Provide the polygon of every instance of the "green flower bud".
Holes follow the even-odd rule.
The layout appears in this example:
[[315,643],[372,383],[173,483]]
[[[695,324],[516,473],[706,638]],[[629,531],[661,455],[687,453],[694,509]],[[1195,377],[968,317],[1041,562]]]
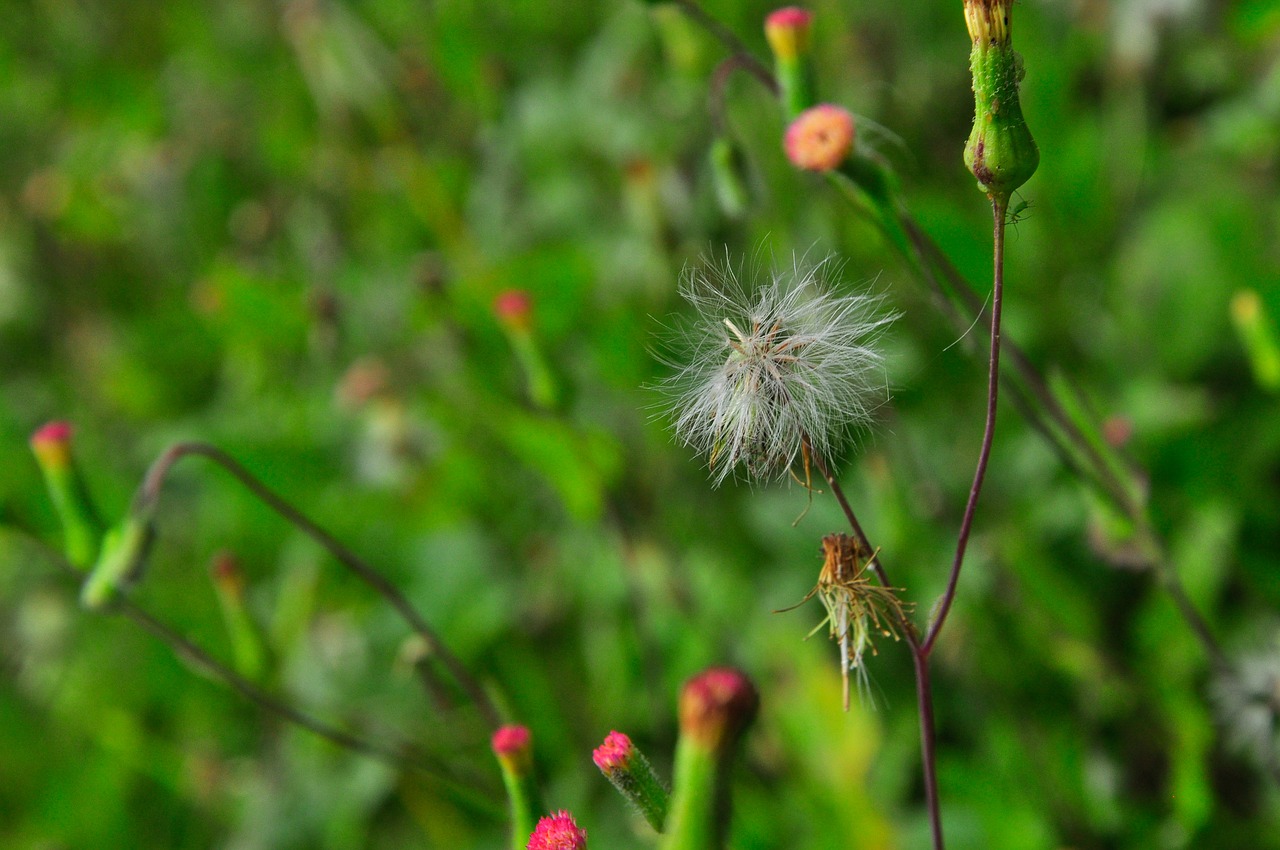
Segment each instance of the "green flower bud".
[[710,669],[686,683],[679,701],[680,734],[675,755],[675,779],[666,826],[667,831],[662,850],[718,850],[723,847],[728,821],[729,797],[729,767],[743,733],[754,719],[759,707],[758,693],[743,673],[729,668]]
[[667,792],[657,777],[648,761],[627,735],[613,730],[593,753],[593,761],[603,774],[626,799],[642,814],[653,829],[659,833],[663,831],[669,801]]
[[98,555],[102,526],[89,494],[87,486],[71,452],[72,428],[67,422],[56,421],[45,424],[31,436],[30,445],[40,467],[49,493],[63,527],[66,558],[75,566],[83,569],[91,566]]
[[154,528],[149,516],[136,516],[131,514],[104,536],[99,557],[81,588],[81,605],[90,610],[100,610],[108,606],[119,594],[137,581],[141,576],[154,539]]
[[1273,324],[1258,293],[1251,289],[1242,289],[1233,296],[1230,305],[1231,316],[1240,340],[1248,356],[1255,380],[1263,388],[1273,392],[1280,390],[1280,344]]
[[531,401],[538,407],[545,410],[552,410],[558,405],[559,391],[551,369],[538,342],[534,320],[532,299],[528,292],[521,290],[507,290],[497,296],[493,305],[494,314],[510,343],[519,366],[524,374]]
[[993,198],[1004,201],[1033,175],[1039,163],[1039,152],[1022,114],[1019,99],[1019,88],[1024,72],[1022,59],[1011,47],[1011,13],[1013,0],[964,0],[966,23],[973,42],[970,61],[975,101],[975,118],[964,156],[966,165],[977,180],[980,189]]
[[739,219],[744,215],[750,203],[750,192],[745,178],[746,167],[741,149],[731,138],[722,135],[716,138],[711,146],[709,154],[714,191],[721,210],[728,218]]
[[231,641],[237,671],[247,678],[256,681],[261,681],[268,668],[268,651],[262,631],[250,612],[245,600],[245,577],[236,558],[228,552],[222,552],[215,557],[210,570],[212,581]]

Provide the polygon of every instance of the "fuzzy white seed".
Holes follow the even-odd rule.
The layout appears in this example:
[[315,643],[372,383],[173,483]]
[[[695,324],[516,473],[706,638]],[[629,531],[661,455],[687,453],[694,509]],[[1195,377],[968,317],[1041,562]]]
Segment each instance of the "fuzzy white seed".
[[736,270],[727,265],[711,265],[685,273],[680,292],[693,307],[694,315],[673,329],[665,359],[678,371],[660,385],[678,439],[706,458],[717,486],[737,470],[754,479],[784,474],[793,466],[804,440],[829,461],[851,433],[869,424],[872,409],[885,392],[883,357],[873,344],[892,317],[881,310],[881,297],[869,294],[834,294],[824,280],[835,271],[832,261],[808,265],[798,260],[790,270],[775,272],[758,287],[742,282]]

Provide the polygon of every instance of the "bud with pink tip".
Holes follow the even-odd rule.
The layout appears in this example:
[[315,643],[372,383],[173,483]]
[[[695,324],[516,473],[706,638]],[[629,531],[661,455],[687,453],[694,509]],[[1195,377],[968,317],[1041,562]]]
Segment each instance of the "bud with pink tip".
[[627,735],[613,730],[593,753],[593,761],[603,774],[626,799],[640,812],[655,831],[662,833],[667,812],[668,793],[656,776],[649,762]]
[[31,448],[41,469],[47,489],[53,502],[64,531],[64,550],[68,561],[79,568],[88,568],[97,558],[103,527],[89,495],[87,486],[74,460],[71,447],[73,427],[65,421],[52,421],[36,430],[30,438]]
[[238,560],[232,553],[224,551],[215,555],[210,568],[210,573],[226,627],[231,639],[236,670],[247,678],[257,681],[262,679],[268,664],[268,649],[261,629],[246,604],[245,592],[246,578]]
[[512,822],[512,847],[516,850],[523,850],[526,838],[532,830],[540,812],[544,811],[535,777],[531,733],[528,727],[521,725],[505,725],[496,730],[491,739],[491,746],[501,768],[504,783],[508,797]]
[[791,6],[776,10],[767,17],[765,23],[765,34],[775,59],[775,72],[781,92],[781,97],[785,113],[789,117],[794,117],[814,103],[814,89],[812,65],[809,60],[810,36],[813,14],[802,8]]
[[533,310],[533,301],[528,291],[512,289],[499,293],[493,304],[494,314],[507,337],[517,361],[524,375],[530,398],[537,407],[549,410],[554,408],[558,401],[558,387],[536,337]]
[[742,735],[756,716],[759,706],[758,693],[746,675],[733,668],[712,668],[688,681],[683,688],[679,702],[680,735],[675,757],[675,779],[668,821],[667,838],[661,850],[710,850],[721,847],[727,830],[729,805],[729,768]]

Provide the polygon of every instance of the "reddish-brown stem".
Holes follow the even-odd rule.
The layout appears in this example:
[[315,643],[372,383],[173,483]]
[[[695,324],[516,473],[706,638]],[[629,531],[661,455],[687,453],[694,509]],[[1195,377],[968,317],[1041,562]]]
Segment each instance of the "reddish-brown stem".
[[[934,720],[931,687],[928,668],[928,655],[921,643],[914,626],[904,615],[901,619],[900,628],[911,650],[916,683],[918,711],[920,723],[922,768],[927,810],[929,815],[934,850],[943,850],[943,836],[937,783]],[[866,552],[874,551],[838,481],[831,472],[825,461],[806,440],[805,444],[810,456],[835,496],[855,536]],[[872,561],[872,567],[882,585],[891,587],[885,570],[878,557]]]
[[944,844],[937,779],[934,716],[927,652],[918,644],[914,644],[912,654],[916,683],[918,712],[920,725],[921,751],[926,807],[928,812],[934,850],[943,850]]
[[675,4],[684,14],[701,27],[710,35],[719,41],[736,57],[740,57],[741,66],[764,84],[776,96],[779,90],[771,70],[752,55],[746,45],[730,30],[709,14],[697,3],[692,0],[675,0]]
[[1003,289],[1005,214],[1008,200],[996,197],[992,201],[994,235],[993,244],[994,265],[986,417],[980,453],[957,539],[956,550],[945,591],[937,607],[937,613],[922,645],[922,652],[927,658],[944,624],[955,597],[957,586],[992,448],[996,420],[999,383],[1000,329]]

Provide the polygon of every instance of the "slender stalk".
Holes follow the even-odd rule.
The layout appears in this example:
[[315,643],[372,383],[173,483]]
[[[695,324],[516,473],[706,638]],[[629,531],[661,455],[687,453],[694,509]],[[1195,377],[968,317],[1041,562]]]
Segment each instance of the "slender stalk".
[[[874,550],[861,526],[851,505],[838,482],[820,454],[814,448],[806,436],[804,443],[805,450],[831,489],[860,545],[867,554]],[[884,569],[878,558],[871,565],[882,585],[891,587]]]
[[[929,816],[932,840],[934,850],[943,850],[944,844],[937,779],[934,714],[928,664],[928,652],[921,643],[914,625],[904,614],[899,625],[911,651],[915,676],[921,740],[921,759],[927,811]],[[835,496],[860,544],[869,552],[873,550],[842,488],[822,458],[806,443],[810,456]],[[877,557],[871,564],[882,586],[891,587],[885,570]]]
[[[347,750],[381,761],[397,769],[416,771],[467,795],[487,810],[496,812],[487,801],[491,794],[479,791],[485,786],[476,777],[460,777],[443,762],[408,743],[397,746],[381,744],[345,731],[316,718],[263,689],[211,655],[201,647],[123,596],[113,599],[111,610],[130,620],[166,645],[178,656],[260,708]],[[62,554],[35,538],[21,534],[66,577],[80,582],[82,575]]]
[[1230,670],[1232,666],[1217,639],[1186,593],[1183,584],[1170,564],[1162,560],[1158,566],[1163,585],[1172,598],[1179,612],[1201,644],[1218,672],[1224,672]]
[[929,817],[933,850],[944,850],[944,840],[937,779],[934,712],[933,707],[928,653],[920,644],[915,644],[912,651],[917,693],[917,705],[920,724],[921,754],[926,805]]
[[741,57],[742,67],[758,79],[777,96],[780,90],[771,70],[765,64],[754,58],[745,44],[730,30],[709,14],[694,0],[674,0],[676,6],[689,18],[728,49],[730,53]]
[[494,730],[502,724],[500,714],[488,694],[400,591],[376,570],[344,545],[270,489],[228,454],[212,445],[198,442],[187,442],[174,445],[161,455],[148,471],[135,499],[135,510],[151,506],[157,500],[166,477],[173,466],[184,457],[192,455],[204,457],[220,466],[238,480],[242,485],[286,520],[320,544],[345,567],[384,598],[424,641],[430,655],[437,657],[472,701]]
[[[1022,389],[1017,383],[1018,378],[1025,383],[1027,392],[1041,407],[1026,406],[1027,418],[1066,457],[1073,451],[1081,454],[1099,490],[1107,495],[1123,511],[1132,517],[1143,510],[1130,496],[1132,485],[1121,481],[1071,416],[1067,413],[1024,351],[1010,338],[1001,343],[1012,369],[1002,376],[1010,388]],[[900,224],[907,235],[913,252],[917,255],[917,267],[934,290],[946,299],[947,291],[969,311],[980,312],[984,309],[983,301],[951,261],[905,210],[898,211]],[[935,268],[941,273],[947,284],[946,290],[934,272]]]
[[993,285],[986,416],[981,448],[971,487],[958,534],[956,550],[945,591],[937,607],[937,614],[929,628],[922,647],[923,654],[928,657],[945,621],[955,597],[958,581],[968,542],[992,447],[996,420],[999,385],[1000,327],[1003,299],[1005,214],[1007,207],[1007,198],[997,196],[992,199],[993,221]]
[[708,110],[716,130],[723,133],[727,129],[725,117],[727,85],[737,71],[745,71],[764,86],[776,98],[779,94],[779,87],[774,78],[765,68],[764,76],[760,74],[761,65],[757,59],[747,53],[735,53],[718,64],[712,74],[708,88]]
[[194,643],[134,603],[122,598],[115,602],[117,612],[131,620],[168,646],[179,656],[259,707],[346,749],[387,763],[399,769],[408,768],[424,772],[441,779],[448,778],[448,770],[443,763],[419,753],[411,754],[410,746],[392,747],[375,743],[339,729],[311,716],[267,692],[238,674]]

